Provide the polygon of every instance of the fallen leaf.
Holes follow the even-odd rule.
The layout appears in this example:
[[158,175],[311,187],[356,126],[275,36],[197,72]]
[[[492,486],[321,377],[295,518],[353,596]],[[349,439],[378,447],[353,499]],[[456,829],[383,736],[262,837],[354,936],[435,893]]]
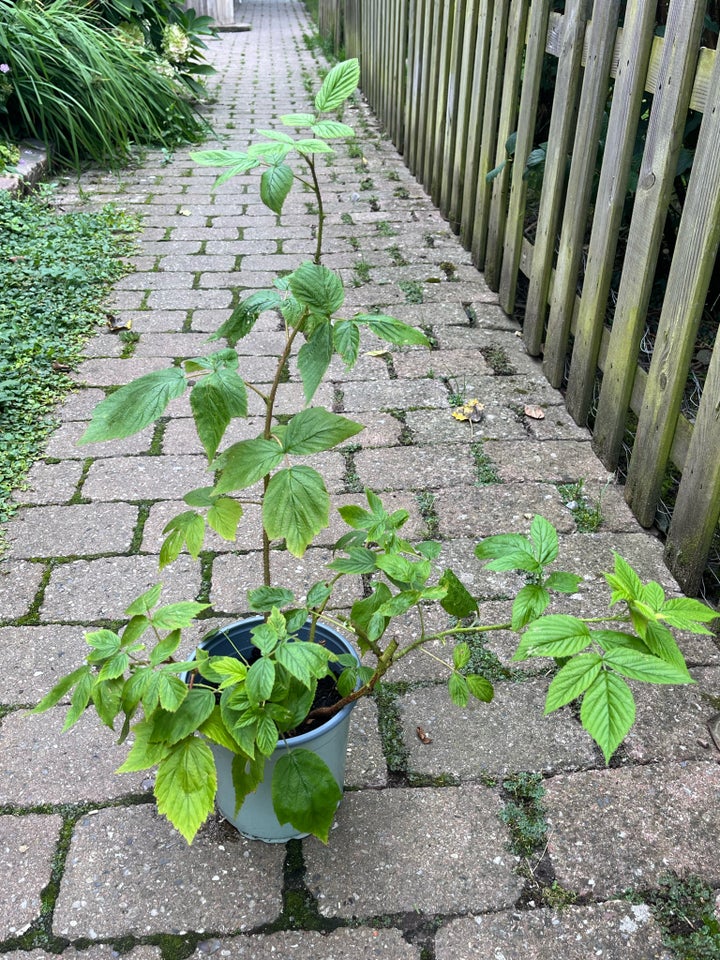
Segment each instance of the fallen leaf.
[[545,413],[541,407],[532,405],[526,405],[524,408],[525,415],[531,418],[536,420],[540,420],[545,419]]
[[191,211],[185,208],[181,208],[177,211],[179,215],[187,217],[187,216],[191,216]]
[[484,406],[476,397],[465,402],[464,405],[455,409],[452,414],[453,418],[460,421],[468,421],[472,423],[479,423],[483,419],[483,415]]
[[131,329],[132,325],[132,319],[123,320],[111,314],[107,316],[107,326],[111,332],[118,332]]
[[393,356],[389,350],[382,349],[376,350],[368,351],[364,354],[369,357],[380,358],[384,359]]
[[423,744],[429,744],[433,742],[432,739],[426,732],[422,726],[418,726],[416,729],[417,736]]

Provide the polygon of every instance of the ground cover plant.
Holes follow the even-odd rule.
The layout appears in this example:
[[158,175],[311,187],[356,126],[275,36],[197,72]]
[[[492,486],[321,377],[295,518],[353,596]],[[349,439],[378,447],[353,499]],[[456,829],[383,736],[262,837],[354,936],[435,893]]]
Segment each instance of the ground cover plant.
[[111,282],[130,270],[121,259],[131,252],[131,238],[138,225],[133,219],[109,205],[98,213],[60,213],[37,195],[15,200],[7,191],[0,191],[0,288],[4,291],[0,303],[0,522],[6,520],[12,510],[10,495],[40,452],[52,426],[51,409],[73,384],[67,373],[78,361],[84,343],[106,317],[98,305]]
[[87,158],[99,163],[119,164],[128,159],[132,145],[158,144],[169,148],[183,141],[196,142],[208,128],[186,98],[187,89],[178,81],[172,68],[168,77],[155,51],[142,45],[125,42],[118,34],[106,29],[96,13],[69,0],[53,0],[45,6],[26,0],[0,0],[0,63],[3,67],[4,109],[0,114],[0,137],[15,143],[25,137],[37,138],[48,145],[52,162],[78,167]]

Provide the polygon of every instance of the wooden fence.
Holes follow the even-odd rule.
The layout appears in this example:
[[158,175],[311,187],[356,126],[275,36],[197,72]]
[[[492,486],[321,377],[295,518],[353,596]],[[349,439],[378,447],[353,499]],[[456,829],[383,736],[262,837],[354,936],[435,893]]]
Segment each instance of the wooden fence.
[[[671,0],[663,37],[655,29],[656,0],[593,0],[566,0],[564,14],[553,13],[551,0],[319,0],[320,29],[361,61],[363,92],[407,163],[465,244],[507,313],[513,313],[520,274],[527,278],[524,336],[529,354],[541,356],[550,383],[565,387],[567,407],[578,424],[592,420],[594,449],[609,469],[617,466],[629,417],[637,424],[627,471],[626,498],[642,525],[652,525],[669,467],[682,474],[667,538],[666,562],[687,592],[698,589],[720,516],[720,342],[715,340],[693,424],[680,408],[712,279],[720,241],[720,56],[701,45],[706,0]],[[702,117],[649,364],[638,363],[660,250],[689,109]],[[536,118],[549,56],[557,61],[542,185],[528,198],[527,162],[536,147]],[[626,203],[641,113],[646,130],[629,226]],[[512,163],[505,150],[510,134],[516,134]],[[486,174],[508,160],[493,180]]]

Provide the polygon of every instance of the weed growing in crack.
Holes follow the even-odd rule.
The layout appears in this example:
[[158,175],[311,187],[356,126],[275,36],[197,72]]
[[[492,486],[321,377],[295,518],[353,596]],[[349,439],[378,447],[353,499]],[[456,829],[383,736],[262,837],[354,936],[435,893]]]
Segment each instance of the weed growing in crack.
[[488,364],[492,369],[494,374],[500,376],[511,376],[517,373],[516,368],[511,363],[507,353],[502,347],[495,345],[480,347],[480,353]]
[[476,473],[476,482],[480,485],[498,484],[503,482],[499,475],[493,462],[484,450],[481,440],[471,444],[471,452],[475,463]]
[[391,237],[396,236],[396,232],[393,228],[388,221],[383,220],[376,223],[376,229],[378,233],[382,236],[387,237]]
[[502,787],[506,797],[506,802],[500,814],[501,819],[508,827],[511,835],[510,848],[517,856],[527,858],[542,852],[545,846],[547,837],[547,823],[545,817],[545,810],[542,802],[545,792],[542,777],[534,773],[521,772],[505,778],[502,782]]
[[397,284],[403,293],[405,298],[405,302],[409,304],[422,304],[424,300],[422,285],[419,281],[401,281]]
[[604,520],[601,507],[602,493],[594,507],[590,499],[584,492],[584,481],[580,480],[574,483],[558,484],[558,490],[563,501],[573,515],[578,532],[585,533],[592,533],[597,531],[601,526]]

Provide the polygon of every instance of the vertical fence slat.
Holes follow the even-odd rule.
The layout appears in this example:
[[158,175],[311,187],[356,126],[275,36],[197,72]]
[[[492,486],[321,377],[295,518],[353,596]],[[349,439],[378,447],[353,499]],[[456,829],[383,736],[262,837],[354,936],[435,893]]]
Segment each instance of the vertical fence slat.
[[[490,52],[491,28],[494,12],[497,8],[495,0],[479,0],[478,21],[472,63],[472,75],[470,107],[468,118],[468,137],[464,179],[462,191],[462,205],[460,213],[460,239],[466,248],[474,248],[474,231],[476,208],[475,200],[478,180],[481,174],[479,170],[487,81]],[[496,0],[499,7],[504,0]]]
[[550,9],[550,0],[533,0],[530,10],[528,37],[525,55],[515,154],[511,179],[510,196],[500,275],[499,298],[500,305],[509,314],[513,313],[516,288],[522,245],[526,196],[527,192],[523,172],[532,147]]
[[545,322],[558,223],[565,190],[566,172],[566,161],[575,127],[584,37],[589,12],[586,0],[569,0],[563,20],[563,36],[556,79],[543,180],[523,330],[525,346],[528,353],[534,356],[540,354],[544,336]]
[[488,76],[483,115],[480,148],[475,189],[475,207],[473,216],[472,239],[471,249],[473,261],[479,269],[483,268],[486,254],[487,232],[491,186],[486,181],[486,176],[492,166],[497,140],[497,115],[501,95],[505,56],[505,42],[509,11],[509,0],[495,0],[494,6],[488,66]]
[[405,115],[405,156],[408,167],[413,174],[417,172],[418,134],[418,123],[422,69],[423,35],[423,15],[424,5],[423,0],[414,0],[409,6],[408,35],[408,82]]
[[[506,142],[517,126],[518,107],[524,48],[527,28],[528,5],[526,0],[512,0],[508,21],[508,35],[494,166],[498,166],[506,160]],[[499,282],[510,178],[512,163],[505,162],[503,169],[492,182],[490,189],[486,255],[484,265],[485,278],[491,289],[497,290]]]
[[543,362],[544,373],[554,387],[559,387],[563,381],[569,336],[576,300],[576,290],[598,150],[599,135],[608,94],[609,80],[619,15],[620,0],[605,0],[600,5],[596,4],[589,30],[588,52],[578,113],[556,269],[552,291]]
[[594,448],[601,459],[611,470],[617,466],[625,429],[626,416],[659,253],[684,130],[706,7],[705,0],[674,0],[670,7],[658,77],[646,138],[621,279],[617,298],[594,430]]
[[442,26],[439,38],[438,78],[436,86],[437,98],[435,116],[435,135],[433,163],[431,182],[431,199],[436,206],[442,209],[443,165],[446,138],[453,120],[448,117],[450,60],[454,13],[456,0],[441,0],[442,18]]
[[459,26],[463,32],[461,43],[462,47],[462,59],[457,68],[457,101],[458,111],[456,137],[450,161],[453,165],[451,194],[447,213],[451,228],[456,233],[460,231],[464,183],[470,148],[470,122],[472,102],[471,84],[478,24],[479,3],[475,0],[468,0]]
[[589,247],[566,395],[566,406],[577,423],[585,423],[592,399],[599,347],[604,327],[605,311],[613,272],[619,229],[624,207],[629,173],[635,142],[635,129],[644,87],[653,35],[656,5],[655,0],[636,0],[627,7],[618,71],[615,83]]
[[427,87],[425,141],[425,147],[423,161],[423,185],[426,193],[431,195],[433,188],[433,178],[435,170],[435,143],[437,134],[436,125],[437,104],[439,99],[438,92],[440,62],[441,58],[440,44],[435,41],[441,35],[444,10],[444,0],[435,0],[431,5],[431,11],[428,35],[428,41],[430,46],[426,79]]
[[453,194],[454,178],[456,174],[456,157],[458,131],[461,126],[461,115],[467,111],[467,104],[460,100],[459,91],[463,58],[463,42],[466,13],[466,0],[453,0],[454,9],[447,73],[447,90],[445,112],[445,135],[441,163],[440,209],[442,215],[448,219]]
[[433,24],[433,14],[436,0],[419,0],[424,8],[422,46],[422,71],[420,85],[420,100],[418,116],[418,150],[415,174],[418,180],[424,183],[425,179],[425,167],[428,148],[428,109],[431,67]]
[[[626,496],[640,522],[649,525],[653,519],[685,383],[688,366],[720,242],[720,57],[716,57],[714,83],[703,118],[661,313],[656,341],[643,399],[633,454],[627,479]],[[709,395],[707,382],[704,393],[703,429],[715,437],[715,446],[703,447],[699,454],[697,445],[703,438],[702,432],[690,442],[696,469],[701,475],[709,469],[718,471],[717,419],[720,414],[720,394]],[[698,485],[696,489],[697,501],[701,500],[709,492]],[[704,456],[709,462],[704,471],[697,463]],[[713,359],[717,364],[717,350]]]

